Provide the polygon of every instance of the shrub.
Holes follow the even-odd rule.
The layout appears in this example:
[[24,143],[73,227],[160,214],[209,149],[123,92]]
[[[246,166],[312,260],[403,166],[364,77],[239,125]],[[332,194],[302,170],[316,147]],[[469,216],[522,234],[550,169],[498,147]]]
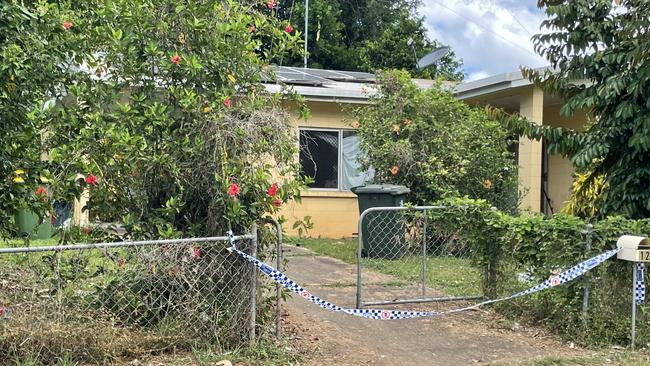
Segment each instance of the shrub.
[[[547,217],[540,215],[514,217],[492,208],[486,202],[467,199],[449,199],[439,202],[447,208],[432,212],[432,223],[449,228],[455,228],[471,246],[476,264],[483,270],[484,293],[491,298],[508,295],[542,282],[556,273],[592,256],[614,248],[617,239],[623,234],[642,234],[650,232],[650,220],[631,220],[620,217],[610,217],[592,223],[592,228],[588,229],[588,221],[564,214]],[[589,273],[584,277],[558,287],[497,305],[498,310],[507,315],[542,324],[565,337],[585,345],[627,344],[629,335],[632,267],[629,262],[610,259]],[[650,339],[650,329],[647,322],[638,322],[638,342],[643,343]],[[583,290],[587,283],[590,288],[589,306],[586,314],[582,314]],[[523,274],[529,276],[529,281],[521,281]],[[644,314],[645,306],[641,306],[640,314]]]
[[353,109],[364,156],[362,163],[366,168],[374,166],[376,173],[374,181],[407,185],[411,190],[411,201],[422,205],[441,198],[464,196],[483,199],[504,210],[514,210],[517,203],[517,171],[513,153],[508,151],[509,141],[507,133],[497,122],[490,120],[482,110],[474,109],[457,99],[439,83],[424,91],[412,82],[408,73],[394,71],[379,74],[377,91],[370,98],[371,105]]

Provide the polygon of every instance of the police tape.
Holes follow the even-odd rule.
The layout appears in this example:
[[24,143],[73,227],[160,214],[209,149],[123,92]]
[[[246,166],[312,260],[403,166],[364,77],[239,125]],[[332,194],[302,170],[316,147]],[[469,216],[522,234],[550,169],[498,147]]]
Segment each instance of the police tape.
[[644,303],[645,297],[644,269],[645,263],[636,263],[634,269],[636,272],[636,279],[634,285],[634,299],[636,304],[639,305]]
[[[586,260],[552,277],[537,285],[525,290],[503,298],[488,300],[472,305],[445,311],[415,311],[372,309],[354,309],[341,307],[318,297],[312,294],[278,270],[250,255],[243,252],[236,248],[233,232],[229,230],[228,235],[230,242],[229,252],[235,252],[254,265],[264,274],[290,291],[325,309],[370,319],[383,320],[392,320],[439,316],[456,313],[478,308],[483,306],[517,298],[561,285],[581,276],[618,253],[620,249],[609,250]],[[637,283],[635,283],[635,300],[638,304],[643,303],[645,295],[645,287],[643,279],[643,266],[636,266],[636,270],[641,272],[641,276],[637,275]]]

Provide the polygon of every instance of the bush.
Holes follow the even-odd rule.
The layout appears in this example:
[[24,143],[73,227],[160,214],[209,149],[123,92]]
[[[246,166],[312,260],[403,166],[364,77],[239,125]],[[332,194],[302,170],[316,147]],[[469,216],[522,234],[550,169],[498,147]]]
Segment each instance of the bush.
[[[439,202],[447,208],[432,213],[432,222],[440,226],[457,228],[472,248],[474,259],[483,271],[485,294],[491,298],[508,295],[542,282],[561,270],[567,269],[585,259],[614,248],[617,239],[623,234],[642,234],[650,232],[650,220],[631,220],[618,217],[611,217],[592,223],[592,229],[588,230],[588,222],[576,217],[564,214],[547,217],[541,215],[513,217],[490,207],[486,202],[467,199],[449,199]],[[632,265],[628,262],[610,259],[581,278],[561,286],[497,305],[497,309],[507,315],[542,324],[567,338],[585,345],[629,344],[629,331],[631,311],[631,299]],[[638,343],[644,343],[650,340],[650,327],[647,322],[639,321],[637,331]],[[582,314],[583,290],[587,282],[590,289],[589,306],[586,315]],[[644,314],[646,307],[641,305],[640,314]],[[521,281],[527,275],[529,280]],[[588,241],[592,249],[587,249]]]
[[438,83],[425,91],[412,82],[408,73],[392,71],[379,74],[377,93],[370,97],[371,104],[353,110],[355,116],[362,150],[365,156],[361,161],[365,168],[375,167],[375,182],[402,184],[411,189],[410,201],[424,205],[440,198],[466,196],[485,200],[504,210],[514,211],[517,204],[517,166],[513,154],[508,148],[510,142],[507,132],[497,122],[490,120],[482,110],[471,108]]

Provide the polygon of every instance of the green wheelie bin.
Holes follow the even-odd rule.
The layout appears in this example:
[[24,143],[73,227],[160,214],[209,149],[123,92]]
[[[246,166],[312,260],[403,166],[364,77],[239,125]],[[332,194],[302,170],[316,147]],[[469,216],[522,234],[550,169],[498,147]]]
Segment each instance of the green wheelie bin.
[[[385,259],[397,259],[403,255],[405,247],[405,227],[402,219],[403,215],[400,211],[378,211],[367,214],[363,221],[360,234],[362,238],[362,257]],[[400,207],[404,205],[406,197],[410,192],[409,188],[400,185],[382,184],[374,184],[354,187],[350,190],[357,195],[360,214],[369,208],[380,207]]]

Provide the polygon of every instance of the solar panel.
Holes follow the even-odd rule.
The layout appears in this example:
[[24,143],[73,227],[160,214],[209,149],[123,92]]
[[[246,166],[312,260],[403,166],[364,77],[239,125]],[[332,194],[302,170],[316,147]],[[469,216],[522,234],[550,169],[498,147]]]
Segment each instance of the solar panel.
[[[374,81],[375,79],[374,75],[369,73],[332,70],[315,69],[292,67],[288,67],[276,67],[272,69],[276,79],[286,83],[308,84],[319,85],[331,83],[333,81],[356,82],[367,82]],[[271,81],[272,77],[265,77],[265,81]]]

